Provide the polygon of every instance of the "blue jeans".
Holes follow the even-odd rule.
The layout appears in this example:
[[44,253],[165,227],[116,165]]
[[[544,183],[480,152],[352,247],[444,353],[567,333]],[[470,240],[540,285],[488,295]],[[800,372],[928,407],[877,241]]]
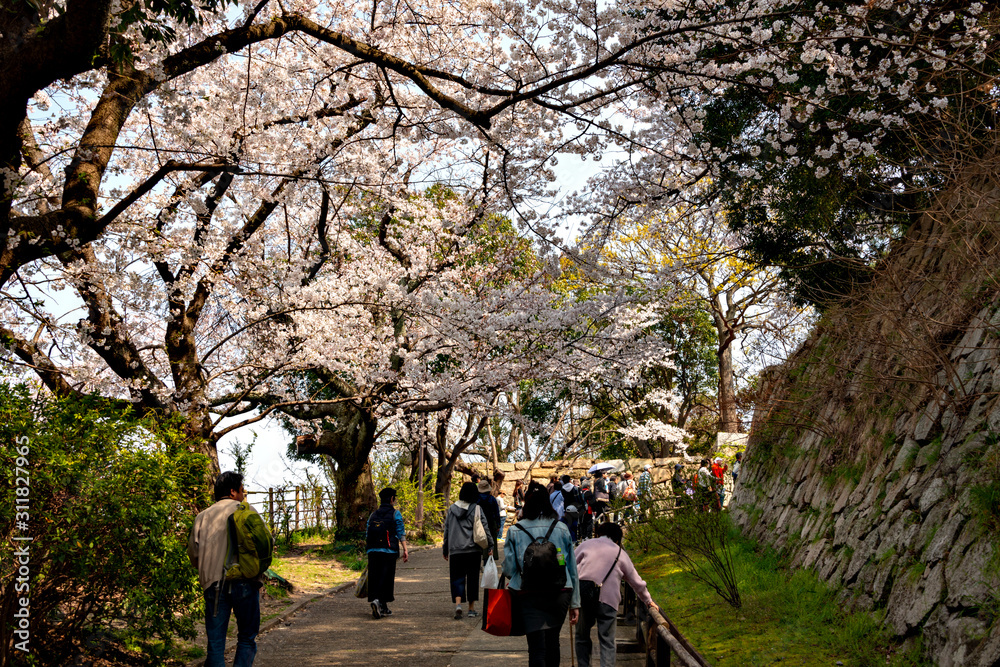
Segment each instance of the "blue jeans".
[[207,653],[205,667],[225,667],[225,646],[228,626],[231,614],[235,614],[237,626],[237,647],[233,667],[252,667],[257,649],[255,639],[259,631],[260,623],[260,608],[259,583],[242,580],[226,582],[218,597],[218,608],[216,609],[216,586],[204,591],[206,611]]

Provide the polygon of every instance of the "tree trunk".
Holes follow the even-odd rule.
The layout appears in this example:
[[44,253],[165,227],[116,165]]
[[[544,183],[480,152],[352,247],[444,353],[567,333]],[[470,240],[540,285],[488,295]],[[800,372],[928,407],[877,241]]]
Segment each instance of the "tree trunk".
[[367,520],[370,515],[378,506],[370,464],[367,457],[361,465],[338,465],[334,478],[336,485],[335,514],[337,527],[335,534],[335,539],[350,539],[364,533]]
[[335,430],[324,430],[318,442],[306,440],[299,445],[299,453],[320,453],[329,455],[336,463],[334,478],[336,486],[335,506],[336,528],[335,539],[352,539],[364,532],[368,517],[378,506],[369,459],[370,452],[374,446],[377,423],[366,410],[349,403],[341,403],[334,409],[337,426]]
[[741,427],[736,407],[735,384],[732,357],[732,344],[735,337],[732,331],[725,322],[716,317],[716,323],[719,340],[718,357],[719,379],[718,399],[719,405],[719,430],[723,432],[737,433]]

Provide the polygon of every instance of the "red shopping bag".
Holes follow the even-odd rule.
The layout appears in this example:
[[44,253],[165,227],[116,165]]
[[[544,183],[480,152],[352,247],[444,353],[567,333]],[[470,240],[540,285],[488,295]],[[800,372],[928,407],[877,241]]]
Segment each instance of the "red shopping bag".
[[510,636],[513,625],[513,601],[510,589],[483,589],[484,597],[482,623],[482,630],[496,636]]

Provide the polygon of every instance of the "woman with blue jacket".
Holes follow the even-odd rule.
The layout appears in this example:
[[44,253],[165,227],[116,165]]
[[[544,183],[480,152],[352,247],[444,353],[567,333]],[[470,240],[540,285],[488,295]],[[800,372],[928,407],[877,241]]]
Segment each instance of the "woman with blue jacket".
[[[504,553],[504,573],[510,579],[509,587],[518,598],[514,609],[520,612],[528,643],[529,667],[558,667],[560,658],[559,633],[568,613],[571,625],[576,624],[579,616],[580,594],[573,541],[565,524],[559,521],[545,488],[536,482],[531,482],[528,487],[523,508],[523,518],[508,530]],[[536,538],[544,538],[548,534],[548,540],[556,547],[560,563],[565,569],[565,583],[560,590],[531,589],[522,585],[522,573],[525,550]]]

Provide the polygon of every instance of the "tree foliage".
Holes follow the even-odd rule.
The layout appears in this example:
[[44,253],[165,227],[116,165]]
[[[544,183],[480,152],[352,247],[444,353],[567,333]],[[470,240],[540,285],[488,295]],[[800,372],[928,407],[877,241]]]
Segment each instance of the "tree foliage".
[[[113,632],[112,625],[124,621],[135,638],[170,640],[173,635],[193,636],[192,613],[201,591],[185,550],[193,516],[210,501],[204,491],[208,463],[203,456],[190,453],[181,432],[112,408],[99,399],[56,398],[44,393],[33,395],[26,385],[0,384],[0,458],[5,481],[0,516],[2,536],[0,580],[1,607],[5,610],[0,648],[5,666],[13,659],[12,634],[17,599],[27,597],[30,602],[30,650],[45,664],[69,664],[71,655],[87,648],[88,638],[97,639]],[[21,559],[14,551],[27,545],[28,589],[18,588]],[[16,504],[15,498],[28,497],[27,509]],[[15,484],[16,475],[28,478],[29,485]],[[29,496],[15,495],[16,488],[28,488]],[[29,536],[31,541],[15,541],[16,536]],[[27,511],[27,518],[14,512]]]

